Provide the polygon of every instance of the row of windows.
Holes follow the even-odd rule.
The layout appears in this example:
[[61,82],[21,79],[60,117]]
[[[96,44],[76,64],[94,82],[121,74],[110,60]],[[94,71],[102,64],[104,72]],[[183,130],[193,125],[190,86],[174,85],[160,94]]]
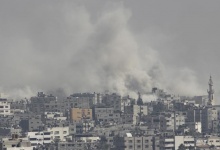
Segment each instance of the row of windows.
[[0,108],[10,108],[7,106],[0,106]]
[[[127,142],[129,143],[133,143],[133,140],[128,140]],[[141,140],[136,140],[136,143],[141,143]],[[150,141],[148,140],[143,141],[146,143],[147,143]],[[127,140],[124,141],[125,143],[126,141]]]
[[[125,148],[133,149],[133,146],[131,145],[129,146],[125,146]],[[151,146],[147,145],[144,145],[145,148],[149,148]],[[141,148],[142,146],[141,145],[137,145],[136,148]]]
[[[43,139],[31,138],[30,137],[30,141],[38,141],[36,140],[41,141],[43,141],[41,140]],[[47,140],[51,140],[51,138],[44,138],[43,140]]]
[[[60,134],[60,131],[54,131],[55,136],[56,134]],[[67,134],[67,131],[63,131],[63,134]],[[51,131],[51,134],[53,134],[53,131]]]

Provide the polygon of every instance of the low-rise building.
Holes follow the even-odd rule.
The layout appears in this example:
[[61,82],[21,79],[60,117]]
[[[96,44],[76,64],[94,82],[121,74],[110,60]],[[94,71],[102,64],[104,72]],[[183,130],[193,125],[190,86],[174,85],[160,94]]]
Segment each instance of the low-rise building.
[[0,149],[3,150],[33,150],[33,147],[32,149],[31,144],[29,140],[27,139],[29,138],[19,138],[16,136],[12,138],[3,138],[1,141],[2,144],[1,145]]

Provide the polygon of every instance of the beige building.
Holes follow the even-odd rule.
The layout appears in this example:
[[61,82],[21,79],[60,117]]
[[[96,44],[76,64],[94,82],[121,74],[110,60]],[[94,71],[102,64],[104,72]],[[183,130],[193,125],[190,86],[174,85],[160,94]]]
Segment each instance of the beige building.
[[91,119],[92,121],[92,109],[87,109],[77,108],[73,108],[72,107],[71,112],[70,116],[71,114],[71,119],[74,121],[80,121],[84,119]]

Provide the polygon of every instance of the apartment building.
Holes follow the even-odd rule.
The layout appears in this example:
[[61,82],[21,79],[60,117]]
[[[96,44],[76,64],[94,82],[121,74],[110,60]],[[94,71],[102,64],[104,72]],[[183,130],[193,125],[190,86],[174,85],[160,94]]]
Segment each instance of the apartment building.
[[7,115],[11,115],[10,108],[10,103],[6,100],[8,99],[0,99],[0,115],[7,116]]
[[[42,92],[38,92],[37,96],[33,97],[30,98],[30,111],[34,112],[36,114],[44,114],[44,112],[49,111],[59,111],[60,108],[57,108],[61,106],[59,102],[58,102],[56,97],[52,95],[47,95]],[[51,107],[50,108],[50,103],[52,103]]]
[[120,112],[124,110],[122,110],[124,105],[124,101],[123,101],[121,96],[115,93],[111,93],[113,94],[107,94],[103,95],[103,97],[102,101],[105,105],[114,109],[114,111],[118,111]]
[[135,137],[135,136],[133,137],[130,133],[126,133],[126,134],[125,138],[124,136],[122,141],[123,143],[123,150],[158,150],[160,149],[159,144],[159,139],[158,137],[150,136],[143,136]]
[[96,121],[106,123],[113,122],[118,123],[116,122],[121,122],[120,112],[119,114],[119,112],[115,112],[114,108],[95,108],[95,117]]
[[50,132],[50,135],[52,139],[53,140],[66,141],[67,137],[68,139],[69,133],[69,126],[67,127],[57,127],[47,128],[47,131]]
[[88,93],[76,93],[74,94],[73,94],[68,97],[64,100],[65,106],[66,109],[77,108],[89,109],[93,106],[95,102],[95,98],[94,94]]
[[50,132],[44,131],[42,132],[28,132],[27,135],[30,141],[31,145],[33,148],[40,144],[41,145],[46,144],[50,144],[52,141],[51,137]]
[[81,121],[85,119],[90,120],[92,120],[92,109],[88,109],[78,108],[72,108],[71,110],[70,117],[72,121]]
[[171,137],[163,137],[160,142],[160,147],[164,149],[165,150],[174,150],[172,149],[178,150],[180,145],[184,145],[186,148],[186,149],[190,147],[193,147],[194,149],[195,145],[195,138],[192,136],[173,136]]

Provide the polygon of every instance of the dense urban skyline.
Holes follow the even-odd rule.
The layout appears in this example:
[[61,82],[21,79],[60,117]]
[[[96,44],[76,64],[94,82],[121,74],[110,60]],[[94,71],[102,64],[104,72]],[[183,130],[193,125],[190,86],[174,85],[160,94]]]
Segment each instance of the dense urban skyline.
[[5,1],[1,0],[0,5],[0,66],[1,70],[0,81],[0,150],[127,150],[203,150],[220,149],[220,73],[218,67],[220,50],[219,9],[220,1],[190,0],[179,1],[113,0],[69,0],[39,0]]

